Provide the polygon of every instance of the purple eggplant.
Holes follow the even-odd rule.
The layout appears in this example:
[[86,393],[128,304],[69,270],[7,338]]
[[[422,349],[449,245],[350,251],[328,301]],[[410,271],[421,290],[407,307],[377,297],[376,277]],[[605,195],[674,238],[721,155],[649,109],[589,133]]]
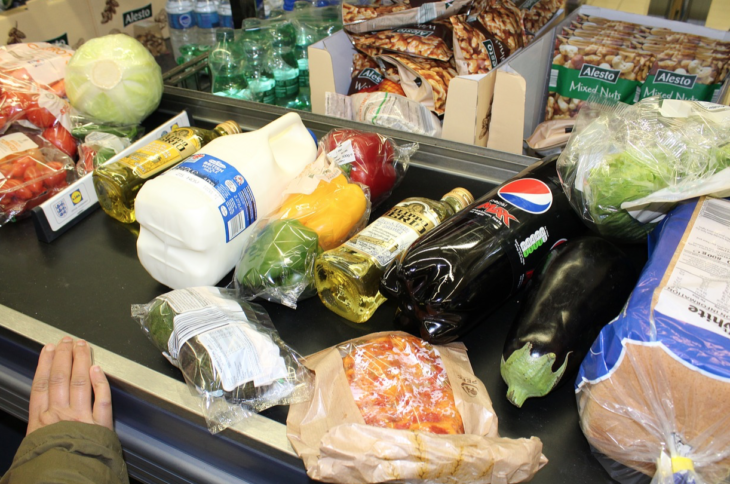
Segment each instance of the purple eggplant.
[[630,259],[612,243],[598,237],[584,237],[571,240],[559,246],[548,254],[528,286],[519,311],[509,331],[502,355],[501,374],[508,386],[507,399],[520,408],[527,398],[547,395],[562,380],[574,374],[602,328],[620,313],[637,281],[637,274]]

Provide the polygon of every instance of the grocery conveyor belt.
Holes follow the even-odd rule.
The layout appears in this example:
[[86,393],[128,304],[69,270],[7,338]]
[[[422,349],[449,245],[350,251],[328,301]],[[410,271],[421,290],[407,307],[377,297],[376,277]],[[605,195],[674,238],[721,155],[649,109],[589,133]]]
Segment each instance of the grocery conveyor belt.
[[[285,434],[286,407],[273,408],[215,436],[208,434],[197,401],[189,392],[180,375],[150,343],[130,315],[130,304],[146,302],[169,290],[152,279],[138,262],[135,244],[138,226],[121,224],[97,210],[50,245],[38,242],[30,219],[0,227],[0,409],[26,420],[31,378],[41,345],[57,341],[67,333],[91,342],[95,360],[108,374],[112,383],[116,427],[124,447],[131,475],[146,483],[286,483],[309,482],[302,465],[290,447]],[[506,390],[499,373],[501,350],[508,326],[519,305],[519,298],[513,298],[487,321],[464,338],[475,373],[486,385],[498,416],[500,434],[510,437],[540,436],[550,463],[535,476],[534,483],[589,483],[612,482],[592,454],[579,428],[572,385],[566,384],[544,399],[530,399],[521,410],[510,405],[504,396]],[[460,185],[479,197],[495,185],[491,182],[511,176],[524,162],[524,157],[505,157],[493,160],[471,147],[460,148],[425,138],[425,147],[385,206],[372,215],[376,218],[391,204],[413,195],[437,198]],[[284,340],[305,355],[370,332],[390,329],[395,303],[388,300],[366,324],[353,324],[326,310],[316,297],[303,302],[296,311],[275,304],[263,303]],[[207,123],[242,118],[209,100],[191,100],[189,105],[192,116]],[[183,101],[170,92],[150,123],[169,116]],[[640,268],[646,256],[643,247],[633,247],[629,251]],[[329,128],[313,117],[306,123],[319,135]],[[247,127],[254,128],[276,112],[275,108]]]

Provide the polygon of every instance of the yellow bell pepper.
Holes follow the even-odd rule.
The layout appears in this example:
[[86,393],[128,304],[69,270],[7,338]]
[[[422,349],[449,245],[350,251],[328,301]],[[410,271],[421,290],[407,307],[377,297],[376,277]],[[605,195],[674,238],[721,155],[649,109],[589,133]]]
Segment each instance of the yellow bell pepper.
[[292,194],[284,202],[279,212],[280,219],[295,219],[318,234],[320,246],[325,250],[332,249],[342,244],[350,233],[354,226],[360,222],[367,208],[367,199],[359,184],[349,183],[344,175],[340,174],[330,182],[321,181],[311,194]]

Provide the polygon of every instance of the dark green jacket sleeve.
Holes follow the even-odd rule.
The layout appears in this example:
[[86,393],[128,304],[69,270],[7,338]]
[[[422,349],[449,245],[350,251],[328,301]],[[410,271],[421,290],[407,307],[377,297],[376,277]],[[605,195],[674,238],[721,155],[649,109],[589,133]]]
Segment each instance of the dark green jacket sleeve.
[[129,481],[120,443],[116,433],[102,426],[76,422],[63,421],[38,429],[24,438],[7,473],[0,480],[0,484],[127,484]]

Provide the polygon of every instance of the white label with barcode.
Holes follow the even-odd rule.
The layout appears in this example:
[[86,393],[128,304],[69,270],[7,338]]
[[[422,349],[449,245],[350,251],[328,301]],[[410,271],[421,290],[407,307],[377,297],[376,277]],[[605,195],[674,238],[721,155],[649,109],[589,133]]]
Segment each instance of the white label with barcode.
[[553,89],[557,88],[558,81],[559,75],[559,70],[555,69],[551,69],[549,81],[549,88],[553,88]]
[[229,324],[233,320],[247,320],[240,305],[234,300],[224,298],[216,287],[200,287],[173,291],[159,297],[167,302],[170,307],[176,314],[173,319],[173,331],[168,342],[168,352],[173,359],[177,359],[181,348],[189,339],[207,331]]
[[224,391],[232,391],[237,387],[252,381],[258,387],[270,384],[278,379],[287,377],[287,367],[279,352],[279,348],[267,334],[259,332],[245,324],[231,324],[206,332],[198,337],[200,342],[206,349],[210,357],[212,365],[218,373]]
[[690,231],[673,268],[666,286],[662,289],[656,305],[655,310],[679,320],[730,338],[730,278],[730,201],[710,198],[704,200],[702,207],[693,224],[686,229]]
[[224,297],[220,292],[219,288],[215,287],[197,287],[172,291],[159,297],[167,302],[175,312],[179,314],[188,311],[200,309],[212,306],[218,306],[222,309],[227,311],[238,312],[242,311],[241,306],[235,300]]
[[235,237],[247,228],[245,214],[241,212],[228,221],[228,227],[229,241]]
[[335,164],[341,165],[353,163],[357,161],[352,144],[352,140],[348,139],[340,144],[334,149],[326,154]]
[[0,138],[0,159],[4,158],[13,154],[18,153],[36,148],[39,146],[27,136],[21,133],[13,133]]

